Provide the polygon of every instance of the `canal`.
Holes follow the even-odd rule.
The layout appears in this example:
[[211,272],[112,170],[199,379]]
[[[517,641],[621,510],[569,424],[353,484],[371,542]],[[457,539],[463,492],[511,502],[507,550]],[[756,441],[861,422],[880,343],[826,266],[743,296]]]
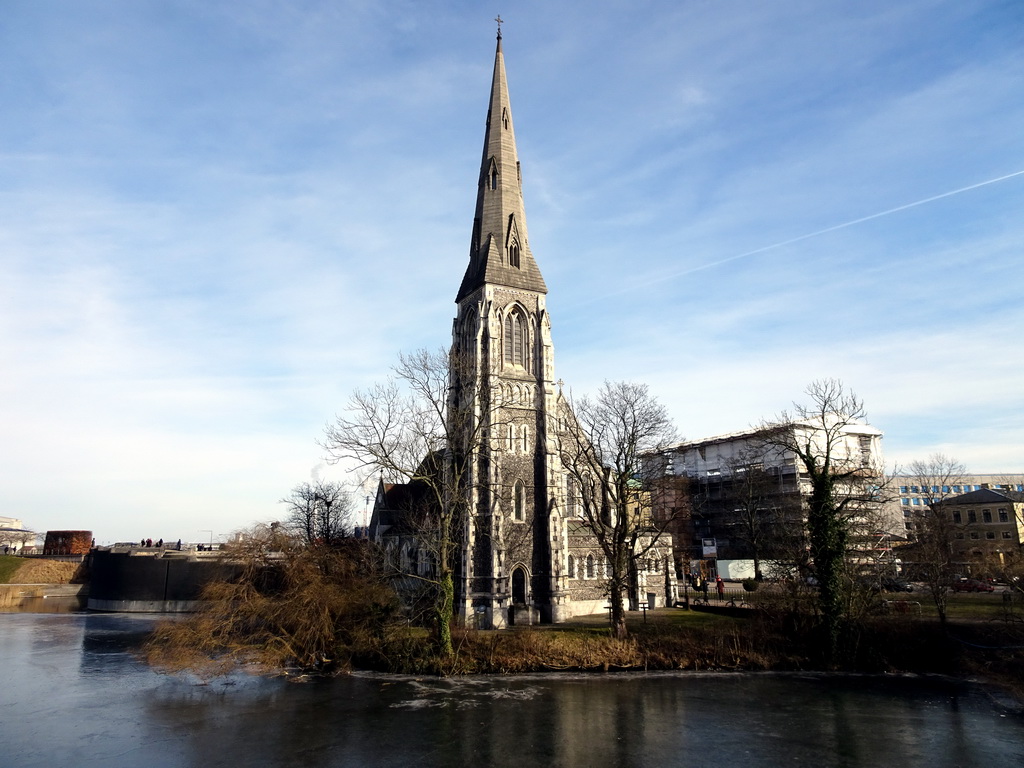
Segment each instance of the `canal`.
[[592,675],[556,674],[456,679],[413,678],[365,674],[300,682],[241,673],[207,683],[193,678],[158,674],[141,663],[131,650],[152,626],[153,617],[104,614],[11,614],[0,614],[0,752],[4,766],[142,766],[146,768],[189,766],[602,766],[806,766],[992,767],[1024,764],[1024,718],[1002,711],[977,687],[943,680],[809,675],[667,673]]

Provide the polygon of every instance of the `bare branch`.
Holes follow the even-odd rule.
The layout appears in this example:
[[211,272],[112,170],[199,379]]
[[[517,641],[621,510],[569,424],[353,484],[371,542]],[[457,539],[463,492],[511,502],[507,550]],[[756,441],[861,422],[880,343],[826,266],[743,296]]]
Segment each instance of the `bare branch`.
[[612,622],[617,636],[626,636],[622,593],[627,590],[633,596],[636,592],[637,561],[653,548],[672,521],[667,515],[652,516],[652,496],[665,491],[663,465],[650,457],[660,455],[678,438],[665,408],[650,394],[646,385],[624,382],[605,382],[594,399],[583,397],[567,408],[558,442],[562,464],[570,479],[570,507],[577,508],[600,546],[609,565],[608,587],[612,610]]

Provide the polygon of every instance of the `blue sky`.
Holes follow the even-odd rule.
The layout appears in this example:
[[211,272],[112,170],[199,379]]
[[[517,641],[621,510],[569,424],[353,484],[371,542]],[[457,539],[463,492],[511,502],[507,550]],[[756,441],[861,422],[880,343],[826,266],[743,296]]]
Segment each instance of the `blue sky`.
[[7,0],[0,29],[0,408],[0,512],[37,529],[90,528],[101,542],[145,537],[199,540],[282,514],[277,500],[299,481],[344,474],[324,464],[315,440],[354,388],[382,380],[399,351],[446,346],[466,259],[499,9],[533,251],[548,283],[558,375],[578,394],[595,390],[604,378],[647,382],[689,439],[738,430],[788,407],[814,378],[837,377],[863,397],[891,464],[946,451],[977,472],[1024,472],[1024,129],[1024,4],[1010,1],[799,2],[561,2],[521,0],[491,9],[476,2]]

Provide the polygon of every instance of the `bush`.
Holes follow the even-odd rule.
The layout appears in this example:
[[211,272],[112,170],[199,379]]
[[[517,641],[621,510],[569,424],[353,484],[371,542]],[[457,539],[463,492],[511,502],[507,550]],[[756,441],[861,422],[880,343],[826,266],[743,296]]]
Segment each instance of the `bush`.
[[184,619],[159,623],[144,651],[150,663],[170,671],[188,670],[202,674],[228,673],[237,663],[253,662],[264,667],[327,671],[350,668],[353,657],[368,654],[374,647],[386,642],[395,626],[401,623],[400,607],[394,593],[377,571],[376,559],[367,542],[348,539],[330,547],[305,545],[273,532],[260,531],[236,548],[234,555],[244,566],[243,575],[230,582],[213,582],[204,589],[201,611]]
[[748,592],[753,592],[757,590],[759,585],[758,581],[752,578],[747,579],[743,580],[742,585],[744,590]]

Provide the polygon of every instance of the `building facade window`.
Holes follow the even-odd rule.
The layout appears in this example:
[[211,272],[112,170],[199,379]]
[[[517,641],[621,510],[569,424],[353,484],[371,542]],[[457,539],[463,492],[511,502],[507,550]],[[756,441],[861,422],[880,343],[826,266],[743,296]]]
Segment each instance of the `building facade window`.
[[574,556],[570,554],[567,558],[567,572],[568,578],[572,579],[576,579],[576,561]]
[[580,507],[579,488],[575,478],[571,476],[567,476],[566,481],[566,509],[568,517],[576,517],[580,515]]
[[983,510],[982,514],[983,516],[983,522],[988,523],[992,523],[992,514],[990,510]]
[[516,481],[513,490],[513,519],[517,522],[523,522],[526,516],[525,512],[526,500],[525,486],[522,481]]
[[1002,538],[1005,539],[1012,539],[1012,533],[1009,531],[1003,531],[1002,534]]
[[586,578],[590,579],[594,578],[595,574],[595,568],[594,559],[593,555],[588,555],[586,559]]
[[968,510],[968,523],[977,523],[977,515],[975,510]]
[[998,509],[998,516],[999,522],[1004,523],[1008,522],[1008,514],[1007,510],[1003,509]]
[[962,514],[959,510],[952,512],[952,518],[954,523],[958,523],[959,524],[963,522],[962,518]]
[[519,310],[514,309],[506,315],[504,327],[504,363],[509,366],[526,367],[527,356],[526,351],[526,325],[524,316]]

